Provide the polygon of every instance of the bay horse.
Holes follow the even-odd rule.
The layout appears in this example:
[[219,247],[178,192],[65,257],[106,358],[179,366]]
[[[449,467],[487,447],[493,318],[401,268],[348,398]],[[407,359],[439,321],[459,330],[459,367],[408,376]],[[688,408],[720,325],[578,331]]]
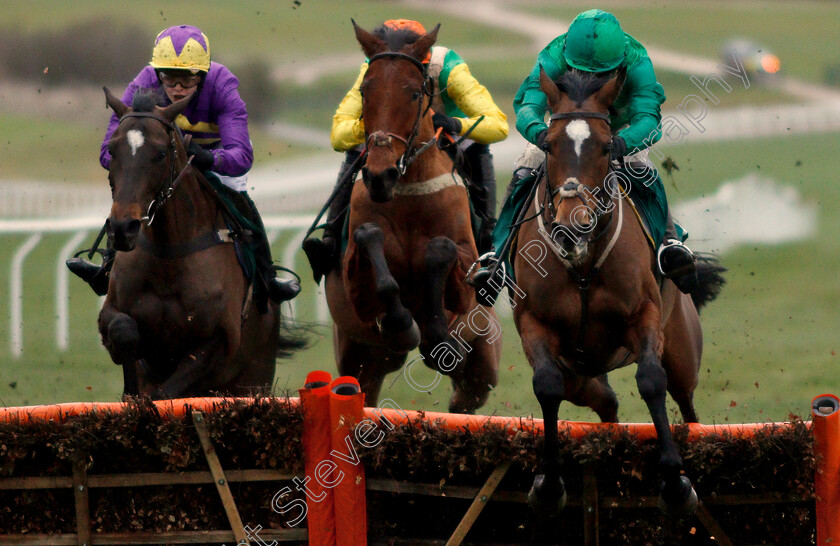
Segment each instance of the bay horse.
[[161,109],[152,94],[138,92],[130,108],[105,89],[106,102],[121,121],[108,144],[112,157],[109,173],[113,202],[106,224],[107,235],[117,253],[110,276],[108,292],[98,320],[102,341],[114,362],[124,368],[124,395],[147,395],[154,399],[209,395],[213,393],[248,395],[272,388],[280,336],[279,308],[269,300],[267,313],[260,313],[251,302],[249,285],[238,262],[215,192],[199,171],[190,166],[183,137],[173,122],[191,99],[187,98]]
[[476,304],[474,289],[465,283],[465,273],[478,256],[472,231],[467,189],[454,172],[452,159],[438,147],[430,109],[432,85],[423,62],[436,39],[439,27],[421,36],[405,31],[387,29],[382,39],[353,23],[356,37],[370,62],[361,86],[366,147],[366,156],[361,179],[354,182],[349,217],[349,238],[339,266],[326,277],[325,286],[328,304],[334,321],[334,347],[339,373],[358,377],[368,405],[376,405],[384,376],[403,367],[409,352],[418,346],[425,365],[451,378],[454,389],[449,402],[449,411],[470,413],[484,404],[496,382],[501,343],[496,315]]
[[[685,423],[698,421],[693,402],[702,352],[702,334],[697,310],[691,296],[679,292],[673,282],[655,277],[655,256],[643,230],[627,201],[628,179],[622,183],[610,163],[611,134],[609,108],[621,90],[627,72],[623,69],[613,76],[583,75],[571,70],[555,83],[541,70],[540,83],[552,114],[546,138],[547,154],[543,177],[537,184],[528,217],[516,236],[520,256],[513,265],[518,291],[511,291],[515,322],[525,354],[534,371],[532,385],[544,416],[545,440],[541,474],[536,476],[528,500],[536,511],[557,512],[564,506],[565,491],[558,460],[558,407],[563,400],[592,408],[603,422],[617,422],[617,398],[607,381],[606,373],[635,362],[637,387],[651,414],[658,439],[658,464],[664,485],[660,497],[660,508],[668,514],[689,515],[697,508],[697,497],[689,479],[681,475],[682,459],[673,438],[666,411],[666,390],[678,404]],[[723,281],[716,259],[711,256],[697,262],[702,293],[695,293],[699,305],[714,298]]]

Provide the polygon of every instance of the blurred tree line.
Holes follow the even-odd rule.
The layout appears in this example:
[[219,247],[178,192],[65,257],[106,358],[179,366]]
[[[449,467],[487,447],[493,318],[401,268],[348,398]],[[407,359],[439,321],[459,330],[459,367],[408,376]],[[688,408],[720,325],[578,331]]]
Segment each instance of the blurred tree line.
[[[0,30],[0,78],[29,82],[45,88],[78,84],[109,85],[126,85],[149,61],[155,37],[142,27],[102,18],[72,24],[62,28],[25,33],[12,27]],[[270,77],[270,68],[264,60],[251,59],[235,64],[227,64],[213,52],[211,43],[211,53],[214,61],[225,63],[240,80],[240,92],[253,119],[260,119],[273,114],[277,103],[277,89]]]

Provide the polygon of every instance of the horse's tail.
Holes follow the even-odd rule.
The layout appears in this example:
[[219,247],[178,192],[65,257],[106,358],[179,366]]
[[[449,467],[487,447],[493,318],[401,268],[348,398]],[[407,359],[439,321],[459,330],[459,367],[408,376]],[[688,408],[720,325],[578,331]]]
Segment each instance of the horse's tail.
[[698,311],[706,304],[716,299],[726,281],[722,274],[728,270],[721,265],[718,257],[712,254],[704,253],[696,253],[696,268],[698,280],[698,287],[690,294],[695,306]]
[[281,315],[280,318],[280,328],[279,337],[276,354],[277,358],[288,358],[298,351],[307,347],[309,342],[306,335],[309,331],[306,327],[296,323],[290,317]]

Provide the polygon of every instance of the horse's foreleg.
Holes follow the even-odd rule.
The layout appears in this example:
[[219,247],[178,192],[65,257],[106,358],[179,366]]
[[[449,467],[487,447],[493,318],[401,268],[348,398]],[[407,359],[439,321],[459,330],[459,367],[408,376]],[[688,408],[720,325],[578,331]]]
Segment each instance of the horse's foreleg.
[[566,493],[564,483],[560,473],[558,434],[558,414],[560,403],[565,399],[565,383],[563,374],[555,362],[555,350],[550,345],[555,340],[553,335],[536,320],[525,314],[520,318],[518,326],[526,355],[534,371],[532,382],[534,392],[542,410],[544,422],[544,448],[542,462],[543,474],[537,475],[528,496],[529,507],[536,512],[544,514],[557,514],[564,508],[566,501]]
[[189,352],[176,366],[174,372],[156,389],[150,395],[152,399],[166,399],[179,398],[196,391],[205,390],[200,384],[203,379],[215,372],[223,362],[226,356],[221,336],[217,336]]
[[401,303],[398,283],[389,270],[384,253],[384,234],[377,224],[367,223],[358,227],[353,234],[354,242],[367,257],[373,270],[375,294],[384,307],[385,311],[380,323],[381,331],[390,348],[396,352],[406,352],[416,348],[420,341],[420,334],[419,329],[410,312]]
[[639,391],[650,412],[658,439],[660,457],[658,461],[664,484],[660,499],[660,507],[665,513],[676,516],[685,516],[693,514],[697,506],[697,497],[689,479],[681,475],[682,461],[671,431],[666,409],[666,394],[668,381],[665,370],[661,362],[661,335],[658,329],[660,311],[651,303],[642,311],[638,352],[636,380]]
[[123,395],[135,395],[139,394],[137,371],[138,350],[140,338],[139,329],[135,320],[127,314],[121,312],[106,302],[100,313],[98,321],[102,342],[108,351],[113,362],[123,367],[124,383]]

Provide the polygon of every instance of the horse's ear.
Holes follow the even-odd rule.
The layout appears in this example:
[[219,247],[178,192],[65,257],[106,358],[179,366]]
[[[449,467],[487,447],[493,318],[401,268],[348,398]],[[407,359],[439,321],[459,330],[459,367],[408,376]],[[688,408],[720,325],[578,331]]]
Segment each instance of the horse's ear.
[[387,48],[385,42],[358,26],[354,19],[351,18],[357,40],[362,47],[364,53],[369,58]]
[[131,109],[115,96],[113,95],[107,87],[102,87],[105,94],[106,100],[107,105],[114,111],[118,118],[120,118],[127,112],[131,110]]
[[540,88],[546,96],[548,100],[549,109],[553,112],[560,112],[560,103],[562,99],[562,95],[558,87],[547,74],[541,64],[540,66]]
[[621,91],[626,80],[627,70],[625,66],[621,66],[618,71],[615,77],[602,87],[596,95],[596,98],[603,106],[608,107],[617,99]]
[[193,96],[185,97],[185,98],[173,103],[166,107],[161,109],[161,114],[163,118],[171,122],[174,122],[175,118],[184,110],[189,103]]
[[439,22],[433,30],[423,35],[415,42],[411,45],[410,54],[421,61],[425,59],[430,49],[435,42],[441,25]]

